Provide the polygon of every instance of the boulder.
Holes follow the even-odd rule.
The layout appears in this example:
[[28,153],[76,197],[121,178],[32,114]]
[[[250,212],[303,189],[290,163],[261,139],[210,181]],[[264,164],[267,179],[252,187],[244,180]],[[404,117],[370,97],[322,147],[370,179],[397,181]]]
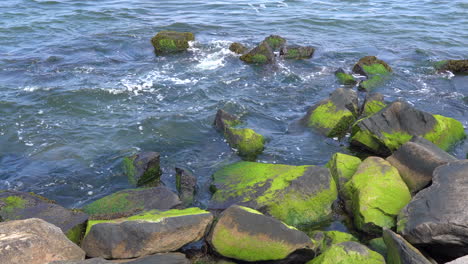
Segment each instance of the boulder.
[[320,253],[324,252],[328,249],[333,245],[348,241],[352,241],[359,242],[359,240],[351,234],[338,231],[313,231],[309,233],[307,233],[312,240],[316,248],[317,248],[316,251]]
[[257,133],[253,130],[248,128],[237,128],[236,126],[240,125],[241,121],[236,117],[227,113],[222,110],[218,110],[215,118],[214,125],[218,130],[223,133],[227,141],[231,147],[235,149],[240,157],[245,160],[254,161],[258,155],[262,153],[264,149],[265,139],[263,136]]
[[151,210],[131,217],[112,220],[89,220],[86,236],[81,244],[88,257],[102,257],[108,259],[121,259],[141,257],[152,254],[168,252],[177,250],[186,244],[200,240],[204,235],[213,218],[212,214],[198,208],[190,208],[182,210],[173,209],[168,211]]
[[369,240],[368,245],[370,249],[377,252],[382,255],[386,260],[387,256],[387,247],[383,238],[384,237],[380,237],[376,238]]
[[267,37],[266,37],[263,42],[267,43],[271,48],[273,51],[277,51],[284,47],[286,43],[286,39],[282,38],[281,36],[275,35],[271,35]]
[[245,62],[248,63],[259,64],[263,64],[274,63],[275,61],[275,55],[272,48],[267,42],[263,41],[256,47],[247,53],[241,56],[240,59]]
[[358,108],[358,101],[356,92],[354,90],[345,88],[338,88],[332,93],[328,99],[323,100],[310,108],[305,116],[301,121],[303,124],[309,127],[313,127],[323,134],[328,137],[343,137],[348,131],[351,125],[355,122]]
[[212,189],[214,193],[208,207],[215,209],[223,209],[235,204],[247,206],[262,211],[286,223],[297,227],[321,224],[331,219],[333,202],[337,199],[336,185],[328,169],[315,166],[294,166],[278,164],[271,164],[248,162],[238,162],[218,170],[213,176],[213,182]]
[[374,89],[378,86],[381,85],[388,76],[392,71],[392,68],[388,64],[374,56],[365,56],[356,63],[353,68],[353,72],[367,77],[367,79],[359,84],[359,87],[361,90],[370,91]]
[[80,241],[88,219],[88,215],[78,210],[69,210],[44,197],[31,193],[15,191],[0,191],[0,220],[6,221],[13,220],[19,220],[31,218],[38,218],[48,222],[56,226],[58,226],[69,239],[78,244]]
[[340,83],[344,85],[352,85],[354,86],[357,82],[354,77],[350,74],[346,73],[342,68],[339,68],[336,72],[335,70],[335,75],[339,82]]
[[315,49],[312,47],[306,46],[308,47],[298,46],[286,46],[281,48],[280,52],[280,56],[281,56],[285,59],[308,59],[312,57],[314,53]]
[[241,206],[233,205],[223,212],[214,226],[208,238],[208,241],[214,250],[221,255],[226,257],[244,261],[256,262],[260,261],[279,260],[284,259],[297,250],[309,250],[312,259],[314,253],[313,249],[313,245],[309,237],[304,233],[294,228],[289,226],[274,218],[265,215],[253,209]]
[[361,162],[359,158],[341,153],[335,153],[332,157],[330,161],[326,165],[326,167],[329,168],[330,172],[333,177],[335,182],[337,183],[337,187],[341,197],[345,185],[348,180],[353,176]]
[[130,184],[135,185],[138,187],[143,186],[149,186],[153,187],[160,184],[161,169],[160,171],[160,154],[156,152],[140,152],[140,153],[127,157],[123,158],[123,169],[129,180]]
[[248,50],[244,45],[238,42],[234,42],[229,46],[229,50],[237,54],[245,54]]
[[384,229],[383,236],[387,249],[387,260],[388,264],[403,264],[407,263],[416,264],[432,264],[421,252],[409,243],[403,238],[399,235],[388,229]]
[[369,249],[365,246],[353,241],[348,241],[333,245],[327,250],[319,256],[308,262],[305,264],[333,264],[337,263],[362,264],[385,264],[385,260],[380,254]]
[[464,59],[466,60],[446,60],[437,62],[435,66],[436,68],[439,72],[445,71],[449,71],[455,74],[461,73],[462,74],[468,74],[468,59]]
[[75,244],[65,237],[61,229],[41,219],[33,218],[24,220],[14,220],[0,223],[0,263],[5,264],[42,264],[62,260],[83,260],[86,254]]
[[189,48],[189,41],[194,41],[195,39],[194,34],[189,32],[164,31],[161,31],[154,36],[151,40],[153,46],[157,54],[170,53],[185,51]]
[[416,136],[404,144],[390,156],[386,160],[399,170],[400,175],[407,185],[412,193],[415,193],[430,184],[432,180],[433,171],[439,166],[446,164],[449,162],[456,161],[457,159],[441,149],[431,142],[421,137]]
[[425,138],[444,150],[448,150],[453,144],[466,137],[463,126],[458,120],[438,115],[434,115],[416,109],[409,104],[403,101],[396,101],[391,104],[377,113],[369,117],[360,120],[353,126],[351,140],[351,144],[380,155],[387,156],[411,139],[414,136],[420,136]]
[[401,212],[398,218],[398,233],[402,234],[406,240],[417,247],[426,251],[433,257],[448,260],[468,255],[468,160],[464,160],[449,163],[438,167],[434,170],[432,184],[427,188],[422,190],[415,195],[411,201]]
[[196,191],[197,183],[197,179],[192,173],[185,169],[179,168],[175,168],[176,174],[176,187],[179,193],[180,199],[181,199],[184,206],[188,206],[192,204],[194,201],[194,196]]
[[[190,264],[191,262],[186,258],[184,254],[180,253],[166,253],[162,254],[156,254],[148,256],[135,259],[131,259],[127,261],[120,261],[117,263],[140,264]],[[77,261],[55,261],[48,264],[111,264],[116,262],[103,259],[104,258],[94,258],[90,259]]]
[[462,257],[446,263],[444,264],[467,264],[468,262],[468,255],[463,257]]
[[158,186],[159,187],[133,189],[123,190],[104,197],[89,204],[83,207],[84,212],[90,215],[94,219],[114,219],[133,215],[145,210],[145,211],[154,209],[165,210],[173,208],[181,204],[178,196],[166,187]]
[[352,177],[345,185],[345,192],[347,207],[348,211],[352,211],[354,218],[354,223],[356,228],[370,234],[381,234],[382,228],[393,228],[396,224],[396,218],[403,207],[410,201],[411,197],[409,190],[396,169],[383,159],[378,157],[369,157],[360,164],[356,172]]
[[387,106],[385,102],[384,101],[384,97],[382,94],[378,93],[368,93],[362,106],[361,113],[361,118],[370,116],[378,112],[383,109]]

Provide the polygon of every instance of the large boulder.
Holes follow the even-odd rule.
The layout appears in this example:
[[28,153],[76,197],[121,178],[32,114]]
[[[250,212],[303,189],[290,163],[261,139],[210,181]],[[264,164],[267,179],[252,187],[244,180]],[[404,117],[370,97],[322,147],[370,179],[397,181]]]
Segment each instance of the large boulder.
[[335,71],[335,75],[339,82],[340,83],[344,85],[355,85],[357,82],[354,77],[350,74],[346,72],[341,68],[339,68],[339,69]]
[[353,68],[353,72],[367,77],[368,79],[360,83],[359,88],[368,91],[370,91],[374,89],[382,83],[392,71],[392,68],[385,62],[381,60],[374,56],[365,56],[356,63]]
[[385,102],[384,101],[384,97],[382,94],[378,93],[368,93],[362,106],[361,110],[361,114],[360,116],[361,118],[370,116],[378,112],[387,106]]
[[457,73],[468,74],[468,59],[464,59],[466,60],[446,60],[437,62],[435,66],[438,71],[449,71],[453,73]]
[[220,216],[218,220],[215,224],[208,238],[209,242],[215,251],[221,255],[230,258],[252,262],[284,259],[297,250],[309,250],[312,258],[314,253],[312,241],[306,234],[271,217],[266,216],[255,210],[245,207],[234,205],[225,210]]
[[[119,263],[138,264],[190,264],[191,262],[186,258],[184,254],[180,253],[174,253],[176,252],[172,253],[156,254],[148,256],[135,259],[131,259],[127,261],[119,261]],[[49,264],[111,264],[116,262],[103,259],[104,258],[93,258],[91,259],[75,261],[54,261]]]
[[192,204],[194,201],[194,196],[196,191],[197,183],[197,178],[189,171],[185,169],[181,168],[175,168],[176,174],[176,187],[179,193],[180,199],[181,199],[184,206],[188,206]]
[[212,190],[214,191],[209,207],[215,209],[223,209],[235,204],[242,205],[260,210],[286,223],[297,227],[322,223],[331,219],[333,202],[337,199],[337,191],[335,182],[328,169],[315,166],[294,166],[278,164],[271,164],[248,162],[238,162],[218,170],[213,176]]
[[160,182],[161,171],[160,168],[160,154],[156,152],[151,152],[141,152],[137,154],[124,158],[122,163],[124,172],[127,176],[129,180],[130,184],[140,187],[141,186],[157,186]]
[[437,167],[448,163],[449,162],[456,161],[457,159],[446,152],[442,150],[431,142],[421,137],[413,137],[410,141],[404,144],[390,156],[386,160],[399,170],[400,175],[407,185],[412,193],[414,193],[422,189],[431,183],[433,172]]
[[65,237],[61,229],[41,219],[33,218],[24,220],[17,220],[0,223],[0,263],[5,264],[42,264],[62,260],[83,260],[86,254],[75,244]]
[[234,42],[229,46],[229,50],[237,54],[245,54],[248,50],[244,45],[238,42]]
[[340,196],[342,196],[343,190],[346,183],[354,174],[361,163],[361,159],[357,158],[357,157],[341,153],[335,153],[332,157],[330,161],[326,165],[326,167],[329,168],[332,175],[337,185]]
[[440,166],[434,170],[433,175],[432,185],[416,194],[411,201],[401,212],[398,218],[398,232],[403,235],[405,239],[419,248],[426,250],[431,256],[449,260],[466,255],[468,254],[468,160],[464,160],[449,163],[445,165]]
[[44,197],[31,193],[15,191],[0,191],[0,220],[4,221],[15,220],[19,220],[31,218],[39,218],[52,224],[59,227],[69,239],[78,244],[80,241],[88,219],[88,215],[78,210],[69,210]]
[[447,150],[454,144],[465,137],[463,125],[458,121],[454,119],[438,115],[434,115],[416,109],[406,102],[402,101],[396,101],[391,104],[377,113],[367,118],[362,119],[354,125],[352,131],[351,144],[355,145],[377,154],[388,156],[402,145],[408,141],[414,136],[420,136],[425,138],[444,150]]
[[227,141],[232,148],[236,149],[238,154],[241,158],[245,160],[254,161],[258,155],[262,153],[264,149],[265,139],[263,136],[257,133],[253,130],[248,128],[239,128],[235,127],[243,123],[238,119],[238,118],[220,109],[217,113],[215,118],[214,125],[217,130],[223,133]]
[[306,46],[308,47],[298,46],[286,46],[281,48],[280,55],[281,56],[285,59],[307,59],[312,57],[314,53],[315,49],[312,47]]
[[200,240],[204,235],[213,218],[212,214],[198,208],[190,208],[182,210],[174,209],[167,211],[152,210],[130,217],[112,220],[89,220],[86,236],[81,244],[88,257],[102,257],[108,259],[134,258],[148,255],[156,253],[163,253],[177,250],[186,244]]
[[151,40],[153,46],[157,54],[169,53],[185,51],[189,48],[189,41],[194,41],[195,39],[194,34],[189,32],[164,31],[161,31],[154,36]]
[[387,249],[387,260],[388,264],[431,264],[431,262],[417,249],[413,246],[407,241],[399,235],[388,229],[384,229],[383,236]]
[[312,260],[305,264],[336,264],[340,263],[347,264],[385,264],[385,260],[380,254],[369,249],[365,246],[356,242],[348,241],[333,245],[327,250]]
[[344,137],[351,125],[355,122],[358,110],[358,100],[356,92],[354,90],[346,88],[338,88],[332,93],[328,99],[323,100],[311,107],[301,121],[306,126],[315,128],[321,133],[328,137]]
[[272,48],[267,42],[263,41],[256,47],[247,53],[241,56],[240,59],[245,62],[250,63],[257,64],[261,64],[274,63],[275,61],[275,56],[274,52]]
[[169,189],[159,185],[158,187],[133,189],[123,190],[110,195],[106,196],[83,207],[84,212],[90,215],[94,219],[114,219],[129,216],[145,210],[145,211],[154,209],[165,210],[173,208],[181,204],[179,197]]
[[411,197],[409,190],[396,169],[383,159],[378,157],[369,157],[360,164],[356,172],[352,177],[345,185],[345,194],[347,202],[347,209],[353,213],[355,226],[360,230],[372,234],[380,234],[383,228],[393,228],[396,224],[396,218],[403,207],[410,201]]

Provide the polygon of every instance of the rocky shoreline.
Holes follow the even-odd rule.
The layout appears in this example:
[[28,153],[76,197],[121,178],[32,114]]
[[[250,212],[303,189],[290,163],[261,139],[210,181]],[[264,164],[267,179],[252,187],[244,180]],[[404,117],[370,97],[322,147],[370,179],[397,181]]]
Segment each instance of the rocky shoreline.
[[[199,264],[230,263],[369,263],[468,263],[468,160],[459,160],[446,152],[466,137],[463,125],[455,119],[422,111],[405,101],[386,102],[383,94],[371,92],[390,79],[393,69],[385,62],[374,56],[366,56],[357,61],[350,72],[338,68],[334,75],[342,85],[326,98],[310,107],[299,123],[329,138],[348,141],[355,156],[336,152],[325,166],[256,163],[258,157],[268,146],[268,139],[243,123],[242,119],[221,109],[214,116],[213,126],[243,161],[225,166],[212,175],[212,197],[206,208],[193,207],[197,190],[197,178],[188,170],[175,167],[177,194],[161,184],[160,154],[156,152],[144,151],[123,159],[122,166],[133,189],[123,190],[95,201],[79,209],[67,209],[44,197],[31,193],[8,190],[0,190],[0,263],[28,263],[83,264],[116,263],[195,263]],[[273,64],[280,59],[307,59],[313,56],[314,48],[286,44],[288,40],[272,34],[251,50],[240,43],[233,43],[230,48],[244,62],[260,65]],[[151,39],[157,56],[186,51],[195,37],[191,32],[162,31]],[[468,74],[468,60],[449,60],[436,63],[434,70]],[[329,223],[338,220],[345,224],[350,233],[324,229]]]

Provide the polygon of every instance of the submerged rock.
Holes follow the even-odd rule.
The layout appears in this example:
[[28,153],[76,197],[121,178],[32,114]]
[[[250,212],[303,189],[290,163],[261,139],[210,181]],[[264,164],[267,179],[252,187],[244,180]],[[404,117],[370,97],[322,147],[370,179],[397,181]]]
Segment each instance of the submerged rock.
[[342,68],[339,68],[336,72],[335,70],[335,75],[339,82],[340,83],[344,85],[355,85],[357,82],[354,77],[350,74],[346,73]]
[[385,260],[380,254],[369,249],[365,246],[352,241],[345,242],[333,245],[330,248],[320,255],[307,263],[308,264],[334,264],[338,263],[361,264],[385,264]]
[[156,53],[162,54],[163,53],[169,53],[185,51],[189,48],[189,41],[194,41],[195,39],[194,34],[189,32],[164,31],[161,31],[154,36],[151,41]]
[[390,156],[387,159],[392,165],[397,168],[400,174],[412,193],[414,193],[422,189],[431,183],[433,172],[437,167],[448,163],[449,162],[456,161],[457,159],[439,148],[431,142],[421,137],[413,137],[410,141],[404,144]]
[[352,131],[351,144],[355,145],[380,155],[390,155],[392,151],[396,150],[414,136],[422,136],[444,150],[448,150],[454,144],[465,137],[463,125],[457,120],[439,115],[434,115],[416,109],[407,103],[402,101],[396,101],[372,116],[359,120],[353,127]]
[[243,205],[253,208],[258,209],[290,225],[299,226],[320,224],[331,219],[332,205],[337,197],[336,185],[328,169],[315,166],[296,166],[247,162],[238,162],[218,170],[213,176],[213,182],[212,189],[214,193],[210,202],[210,208],[217,209],[223,209],[235,204]]
[[177,250],[186,244],[200,240],[204,235],[213,218],[212,214],[198,208],[187,208],[189,209],[179,210],[175,209],[167,211],[152,210],[130,217],[112,220],[90,220],[88,224],[87,233],[82,243],[82,247],[86,252],[87,256],[92,257],[102,257],[108,259],[132,258],[144,256],[156,253],[163,253]]
[[67,238],[66,238],[61,229],[41,219],[34,218],[23,220],[15,220],[0,223],[0,263],[5,264],[42,264],[62,260],[83,260],[85,257],[85,252]]
[[365,56],[356,63],[353,68],[353,72],[367,77],[368,79],[360,83],[359,88],[368,91],[372,90],[378,86],[383,82],[387,75],[388,75],[392,72],[392,68],[385,62],[381,60],[374,56]]
[[393,228],[396,224],[396,218],[403,207],[410,201],[411,197],[409,190],[396,169],[383,159],[378,157],[369,157],[360,164],[356,172],[349,181],[345,184],[345,194],[347,202],[347,209],[352,211],[354,218],[355,227],[367,233],[380,235],[382,228]]
[[215,251],[221,255],[230,258],[252,262],[284,259],[297,250],[309,250],[311,259],[314,254],[312,241],[306,234],[271,217],[266,216],[255,210],[246,207],[234,205],[225,210],[214,225],[213,229],[208,238],[209,242]]
[[144,210],[148,210],[157,209],[162,210],[174,208],[176,206],[182,204],[178,196],[166,187],[158,186],[160,187],[133,189],[124,190],[104,197],[89,204],[83,207],[83,210],[95,219],[114,219],[133,215]]
[[449,71],[453,73],[457,73],[468,74],[468,59],[464,59],[466,60],[446,60],[437,62],[435,66],[438,71]]
[[238,42],[234,42],[229,46],[229,50],[237,54],[245,54],[248,50],[244,45]]
[[4,221],[17,220],[32,218],[39,218],[52,224],[59,227],[66,235],[69,239],[78,244],[80,241],[88,219],[88,215],[78,210],[70,210],[56,204],[52,201],[36,194],[16,191],[0,191],[0,220]]
[[281,56],[286,59],[307,59],[312,57],[314,53],[315,49],[312,47],[292,46],[288,46],[286,47],[282,47],[280,53]]
[[341,153],[335,153],[330,160],[326,165],[329,169],[337,185],[341,197],[341,195],[345,185],[347,181],[351,179],[354,174],[361,163],[361,161],[359,158]]
[[248,128],[235,128],[242,123],[238,118],[234,116],[229,114],[222,110],[218,110],[215,118],[214,125],[218,130],[223,133],[227,141],[232,148],[236,149],[239,156],[246,160],[252,161],[256,159],[257,156],[263,152],[265,140],[263,136],[257,133],[253,130]]
[[160,182],[161,171],[160,168],[160,154],[156,152],[140,152],[138,154],[123,158],[123,169],[128,178],[130,183],[139,187],[142,186],[157,186]]
[[286,39],[282,38],[281,36],[275,35],[271,35],[267,37],[266,37],[263,42],[265,42],[270,46],[273,51],[277,51],[284,47],[286,43]]
[[323,134],[328,137],[343,137],[355,121],[358,110],[358,101],[356,92],[354,90],[345,88],[338,88],[331,94],[329,98],[322,101],[311,107],[301,121],[305,125],[309,127],[313,127]]
[[378,112],[383,109],[387,106],[385,102],[384,101],[384,97],[382,94],[378,93],[368,93],[363,104],[361,111],[361,118],[370,116]]
[[263,41],[256,47],[247,53],[241,56],[240,59],[245,62],[248,63],[259,64],[263,64],[274,63],[275,61],[275,55],[272,48],[267,42]]
[[387,259],[388,264],[402,264],[406,263],[417,264],[432,264],[421,252],[409,243],[399,235],[388,229],[384,229],[383,236],[387,249],[388,256]]
[[416,194],[411,201],[401,212],[398,218],[398,232],[413,245],[425,250],[433,257],[438,257],[445,260],[449,260],[466,255],[468,254],[468,160],[464,160],[449,163],[436,168],[433,173],[433,181],[432,185]]
[[179,193],[180,199],[181,199],[184,206],[188,206],[192,204],[194,201],[194,197],[196,190],[197,183],[197,179],[192,173],[185,169],[179,168],[175,168],[176,174],[176,187]]

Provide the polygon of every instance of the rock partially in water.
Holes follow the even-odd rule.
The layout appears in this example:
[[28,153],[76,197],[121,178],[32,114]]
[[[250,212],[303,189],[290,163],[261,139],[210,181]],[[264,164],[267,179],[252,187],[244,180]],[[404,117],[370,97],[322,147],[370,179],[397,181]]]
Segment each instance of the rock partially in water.
[[356,242],[350,241],[340,243],[332,246],[322,254],[310,261],[306,264],[329,264],[338,263],[361,264],[384,264],[386,263],[383,257],[378,253],[371,250],[365,246]]
[[311,107],[301,121],[306,126],[315,128],[321,133],[328,137],[344,137],[349,130],[350,126],[355,122],[358,111],[358,100],[356,92],[354,90],[345,88],[338,88],[330,95],[329,99],[326,99],[318,103]]
[[67,209],[44,197],[31,193],[15,191],[0,191],[0,220],[4,221],[25,219],[32,218],[39,218],[59,227],[67,237],[75,243],[79,244],[88,219],[88,215],[78,210],[73,210]]
[[411,201],[401,212],[398,218],[398,232],[412,244],[427,251],[432,257],[446,261],[463,256],[468,255],[468,160],[464,160],[449,163],[436,168],[433,173],[433,181],[432,185],[416,194]]
[[345,70],[341,68],[339,68],[339,69],[335,71],[335,75],[339,82],[340,83],[344,85],[355,85],[357,82],[354,77],[350,74],[345,72]]
[[387,106],[385,102],[384,101],[384,97],[382,94],[378,93],[368,93],[362,106],[360,113],[361,113],[360,118],[362,118],[367,117],[379,112]]
[[83,210],[94,219],[114,219],[133,215],[145,210],[145,211],[155,209],[164,210],[171,209],[181,204],[179,197],[169,189],[165,187],[159,186],[158,187],[133,189],[123,190],[104,197],[89,204],[83,207]]
[[148,152],[141,152],[137,154],[124,158],[122,163],[124,172],[127,176],[129,180],[130,184],[134,185],[138,187],[145,186],[156,186],[160,184],[160,178],[161,174],[160,165],[160,154],[157,152],[146,151]]
[[273,51],[278,51],[283,47],[284,47],[286,43],[286,39],[280,36],[276,35],[271,35],[267,37],[266,37],[263,42],[265,42],[270,46]]
[[216,252],[223,256],[244,261],[248,261],[252,262],[278,260],[284,259],[297,250],[305,250],[310,251],[310,258],[314,256],[313,244],[309,237],[304,233],[283,223],[278,220],[246,207],[234,205],[225,210],[220,216],[218,220],[215,224],[208,238],[210,244]]
[[381,85],[387,76],[392,72],[392,68],[385,62],[381,60],[374,56],[365,56],[356,63],[353,68],[353,72],[367,77],[367,80],[360,83],[359,88],[368,91],[370,91]]
[[248,50],[249,49],[242,44],[238,42],[234,42],[229,46],[229,50],[237,54],[244,55]]
[[256,47],[247,53],[241,56],[240,59],[245,62],[247,63],[260,64],[267,64],[274,63],[275,61],[275,55],[272,48],[267,42],[263,41]]
[[130,217],[112,220],[90,220],[88,224],[87,233],[82,243],[82,247],[89,257],[102,257],[108,259],[123,259],[140,257],[152,254],[168,252],[177,250],[186,244],[200,240],[204,235],[213,218],[212,214],[198,208],[187,208],[189,209],[179,210],[175,209],[167,211],[152,210]]
[[5,264],[42,264],[62,260],[83,260],[85,257],[85,252],[67,238],[59,227],[53,225],[41,219],[35,218],[30,219],[9,221],[0,223],[0,263]]
[[388,156],[402,145],[408,141],[414,136],[422,136],[444,150],[448,150],[454,144],[465,137],[464,127],[460,122],[454,119],[439,115],[435,115],[422,111],[418,110],[407,103],[403,101],[396,101],[372,116],[358,121],[353,127],[352,131],[351,144],[380,155]]
[[415,264],[432,264],[422,253],[407,241],[399,235],[388,229],[384,229],[383,236],[387,249],[387,255],[388,253],[387,262],[390,264],[408,263]]
[[355,227],[360,230],[370,234],[381,234],[383,228],[391,228],[396,226],[396,218],[403,207],[410,201],[411,197],[409,190],[396,169],[383,159],[378,157],[369,157],[360,164],[356,172],[352,177],[345,185],[345,192],[347,208],[353,214]]
[[431,183],[434,170],[439,166],[446,164],[450,162],[458,160],[446,152],[442,150],[431,142],[421,137],[413,137],[410,141],[404,144],[390,156],[387,159],[393,166],[397,168],[400,174],[412,193],[415,193],[424,188]]
[[298,46],[285,46],[287,47],[282,47],[280,51],[280,56],[281,56],[285,59],[308,59],[312,57],[314,53],[315,49],[312,47],[306,46],[308,47]]
[[176,174],[176,187],[179,193],[180,199],[181,199],[184,206],[190,206],[194,201],[194,196],[196,191],[197,183],[197,178],[189,171],[185,169],[179,168],[175,168]]
[[468,59],[464,59],[466,60],[448,60],[440,61],[436,63],[435,68],[440,72],[445,71],[449,71],[455,74],[468,74]]
[[361,161],[359,158],[341,153],[335,153],[330,160],[326,165],[329,169],[334,179],[337,184],[337,187],[341,197],[342,197],[344,187],[347,181],[349,181],[354,174],[361,163]]
[[171,53],[185,51],[189,48],[189,41],[194,41],[195,39],[194,34],[189,32],[164,31],[161,31],[154,36],[151,40],[153,46],[157,54]]
[[248,162],[238,162],[218,170],[213,176],[212,190],[214,191],[209,207],[215,209],[223,209],[235,204],[246,206],[260,210],[286,223],[297,227],[321,224],[331,219],[332,213],[332,204],[337,198],[336,184],[328,169],[315,166],[294,166],[278,164],[271,164]]

